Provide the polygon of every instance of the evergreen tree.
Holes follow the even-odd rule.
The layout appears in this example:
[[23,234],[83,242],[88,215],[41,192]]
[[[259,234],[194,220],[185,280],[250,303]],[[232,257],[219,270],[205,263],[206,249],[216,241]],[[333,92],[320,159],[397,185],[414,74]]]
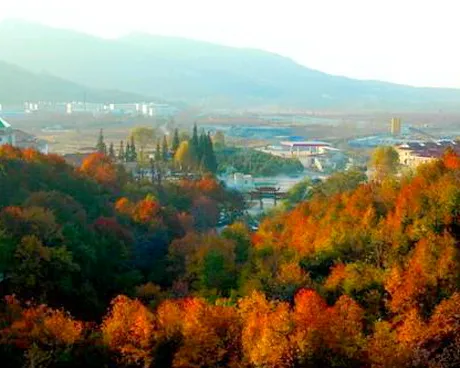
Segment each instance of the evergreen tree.
[[161,177],[160,172],[158,167],[158,163],[154,163],[156,162],[151,158],[150,159],[150,168],[152,184],[153,183],[157,182],[159,185],[161,182]]
[[210,135],[208,132],[207,139],[207,147],[208,167],[209,171],[216,174],[218,165],[216,155],[215,155],[213,143]]
[[204,130],[200,133],[198,149],[197,151],[199,162],[204,158],[207,152],[207,137],[204,131]]
[[128,141],[126,145],[125,156],[125,162],[131,162],[131,148],[129,143]]
[[149,162],[151,177],[153,183],[154,181],[156,172],[155,171],[155,163],[154,159],[150,158]]
[[132,162],[138,161],[137,160],[137,153],[134,138],[135,137],[131,136],[130,153],[130,158]]
[[178,129],[176,128],[174,132],[172,143],[171,151],[172,151],[173,158],[178,149],[180,144],[179,133]]
[[203,173],[203,174],[208,172],[209,171],[207,165],[206,159],[205,156],[203,156],[200,162],[199,169],[200,172]]
[[201,172],[208,172],[215,173],[217,170],[217,162],[213,147],[212,139],[209,134],[202,134],[200,137],[200,148],[202,152],[201,157],[200,164],[199,168]]
[[188,150],[191,163],[189,168],[194,168],[198,169],[200,164],[199,144],[199,140],[197,127],[196,122],[194,125],[192,137],[190,140]]
[[107,147],[105,143],[104,142],[103,129],[100,129],[100,132],[96,146],[97,152],[98,152],[102,154],[107,154]]
[[109,157],[114,160],[115,160],[116,157],[113,143],[112,141],[109,146]]
[[165,163],[168,159],[168,145],[166,135],[164,135],[162,145],[162,159]]
[[193,147],[194,149],[195,147],[196,152],[199,152],[198,148],[199,146],[199,142],[198,131],[196,123],[195,122],[193,129],[193,133],[191,143]]
[[155,156],[155,161],[157,162],[161,161],[162,157],[161,149],[160,145],[160,141],[158,139],[157,142]]
[[124,144],[123,139],[120,143],[118,154],[118,158],[121,162],[125,161],[126,157],[125,156]]

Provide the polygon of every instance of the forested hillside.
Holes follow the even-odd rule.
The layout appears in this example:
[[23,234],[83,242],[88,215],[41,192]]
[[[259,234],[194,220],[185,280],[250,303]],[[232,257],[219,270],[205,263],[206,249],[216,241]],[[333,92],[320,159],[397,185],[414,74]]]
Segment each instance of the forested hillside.
[[75,171],[57,156],[0,147],[0,257],[1,287],[5,296],[0,312],[0,360],[5,366],[78,367],[363,367],[458,367],[460,363],[460,263],[459,252],[460,158],[448,151],[440,161],[421,167],[415,174],[375,176],[378,180],[363,183],[356,173],[344,174],[313,186],[310,198],[291,210],[268,217],[254,234],[238,221],[217,234],[214,230],[220,208],[238,208],[241,204],[239,196],[222,188],[211,176],[175,184],[135,182],[106,156],[95,154]]

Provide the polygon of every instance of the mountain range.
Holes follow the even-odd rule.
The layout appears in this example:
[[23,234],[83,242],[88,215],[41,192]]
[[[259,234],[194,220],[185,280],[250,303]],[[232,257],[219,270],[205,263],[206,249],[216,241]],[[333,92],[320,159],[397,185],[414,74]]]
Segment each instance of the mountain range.
[[0,61],[0,103],[6,105],[20,104],[27,101],[45,101],[54,102],[81,101],[85,99],[89,101],[102,103],[107,102],[133,102],[145,99],[146,98],[137,94],[118,91],[100,90],[80,85],[61,78],[56,77],[47,73],[36,73],[28,71],[23,68],[4,62]]
[[[8,21],[0,22],[0,60],[29,70],[32,74],[27,74],[35,82],[26,85],[43,87],[30,89],[30,94],[45,96],[59,94],[61,90],[63,96],[82,94],[87,89],[100,98],[110,97],[103,90],[127,91],[123,93],[118,92],[118,98],[130,99],[137,96],[153,96],[172,101],[182,101],[193,104],[218,107],[288,106],[315,109],[380,110],[396,109],[408,111],[423,110],[456,109],[460,106],[460,90],[440,88],[420,88],[377,81],[366,81],[331,75],[305,67],[288,58],[262,50],[229,47],[205,42],[173,37],[157,36],[135,33],[116,39],[105,39],[86,34],[18,21]],[[10,69],[13,76],[17,73],[22,75],[18,80],[27,80],[26,71],[1,63],[0,68],[0,83],[4,84],[4,68]],[[24,86],[11,77],[5,86],[25,90]],[[48,82],[50,91],[46,91]]]

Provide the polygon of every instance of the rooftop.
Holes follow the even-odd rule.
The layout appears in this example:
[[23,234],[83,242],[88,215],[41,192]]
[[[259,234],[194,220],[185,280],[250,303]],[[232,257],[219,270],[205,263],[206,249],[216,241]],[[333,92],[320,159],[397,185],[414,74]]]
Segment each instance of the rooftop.
[[284,141],[280,144],[284,146],[295,147],[327,147],[331,146],[331,144],[326,142],[318,141]]
[[4,129],[11,128],[11,125],[4,120],[5,119],[0,118],[0,129]]
[[434,158],[438,158],[442,156],[447,148],[450,147],[458,154],[460,154],[460,146],[459,142],[448,140],[444,141],[420,142],[412,142],[403,144],[398,146],[398,148],[403,150],[410,151],[414,155],[419,157]]

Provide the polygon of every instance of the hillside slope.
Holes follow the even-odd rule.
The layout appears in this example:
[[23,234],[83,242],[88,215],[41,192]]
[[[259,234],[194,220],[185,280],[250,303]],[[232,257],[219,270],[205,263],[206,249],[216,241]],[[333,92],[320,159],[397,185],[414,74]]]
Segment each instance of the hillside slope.
[[121,92],[116,90],[110,91],[93,89],[51,75],[46,73],[32,73],[20,67],[1,61],[0,62],[0,94],[0,103],[7,105],[10,104],[18,104],[27,101],[33,101],[44,100],[54,102],[60,102],[82,100],[85,98],[90,101],[99,102],[121,102],[138,101],[145,98],[137,94]]
[[217,106],[248,106],[282,104],[312,108],[385,109],[402,109],[407,110],[455,108],[460,100],[460,91],[452,89],[417,88],[376,81],[362,81],[331,75],[307,68],[279,55],[259,50],[234,48],[198,41],[169,37],[134,34],[114,40],[108,40],[67,30],[62,30],[16,21],[3,21],[0,26],[0,58],[38,72],[46,71],[54,75],[96,88],[125,90],[136,93]]

